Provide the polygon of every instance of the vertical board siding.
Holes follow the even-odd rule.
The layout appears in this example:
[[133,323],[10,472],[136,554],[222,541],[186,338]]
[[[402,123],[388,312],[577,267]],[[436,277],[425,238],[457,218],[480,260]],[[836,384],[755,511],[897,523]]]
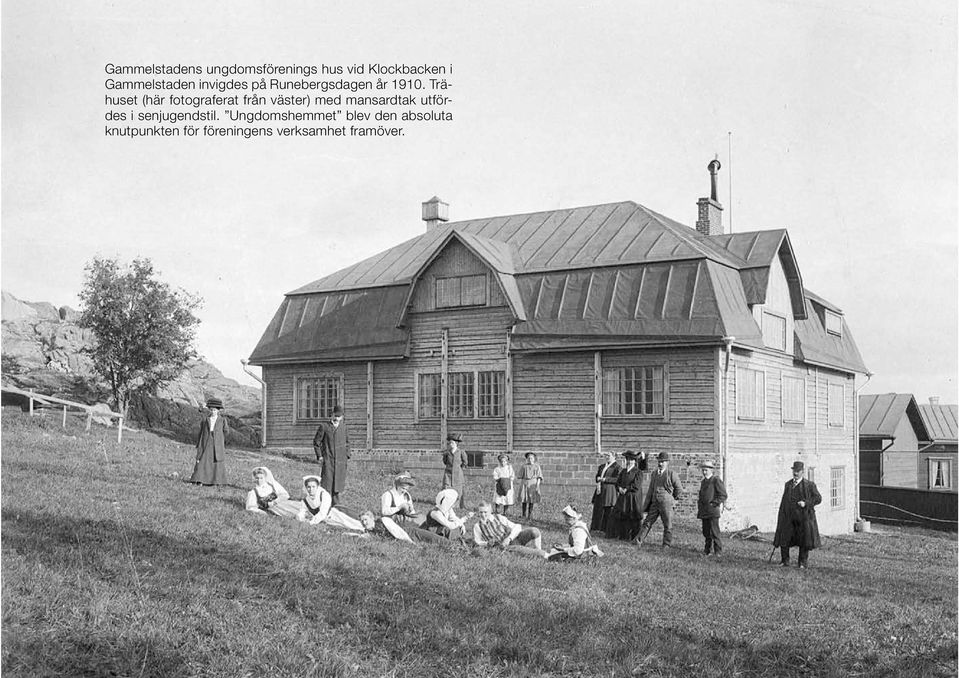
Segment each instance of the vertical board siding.
[[[858,480],[854,451],[859,436],[854,420],[855,381],[852,375],[796,363],[791,357],[755,352],[749,354],[734,350],[728,376],[729,386],[726,400],[728,433],[727,464],[727,483],[730,496],[727,506],[730,510],[724,517],[725,526],[734,528],[756,525],[763,531],[774,530],[784,483],[791,477],[790,467],[794,460],[803,460],[806,466],[815,468],[815,482],[823,497],[823,504],[817,508],[817,518],[821,531],[826,534],[844,533],[850,531],[858,511],[855,505],[855,484]],[[738,420],[736,394],[736,366],[764,370],[766,384],[765,421]],[[803,424],[782,422],[782,374],[804,378],[806,383],[806,420]],[[844,425],[840,427],[828,426],[828,386],[831,382],[844,384]],[[830,506],[830,467],[845,467],[845,488],[843,506],[835,509]]]

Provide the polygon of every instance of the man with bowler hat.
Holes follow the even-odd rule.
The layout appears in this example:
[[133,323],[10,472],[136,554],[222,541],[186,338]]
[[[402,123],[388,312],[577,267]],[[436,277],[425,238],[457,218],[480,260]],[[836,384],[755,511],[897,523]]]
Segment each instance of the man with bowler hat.
[[643,508],[646,515],[639,534],[633,542],[641,546],[646,538],[653,524],[661,517],[663,525],[663,548],[670,548],[672,540],[672,510],[675,502],[681,498],[683,490],[678,474],[668,468],[669,456],[667,452],[660,452],[657,457],[657,470],[651,474],[650,482]]
[[321,423],[317,430],[313,440],[313,446],[317,461],[321,466],[321,486],[331,494],[333,507],[339,504],[338,495],[345,488],[348,462],[350,454],[348,431],[342,407],[337,404],[333,409],[330,421]]
[[697,517],[702,520],[702,532],[705,540],[704,553],[707,556],[713,555],[720,556],[723,547],[719,525],[722,504],[727,500],[727,491],[721,479],[714,475],[714,465],[712,461],[707,460],[701,463],[703,477],[699,491]]
[[808,551],[822,546],[814,507],[822,502],[822,498],[815,484],[804,477],[804,462],[796,460],[792,466],[793,478],[786,482],[778,513],[777,527],[774,539],[774,547],[779,546],[781,554],[781,566],[788,566],[790,560],[789,549],[794,546],[799,547],[798,564],[799,568],[804,569],[808,566]]

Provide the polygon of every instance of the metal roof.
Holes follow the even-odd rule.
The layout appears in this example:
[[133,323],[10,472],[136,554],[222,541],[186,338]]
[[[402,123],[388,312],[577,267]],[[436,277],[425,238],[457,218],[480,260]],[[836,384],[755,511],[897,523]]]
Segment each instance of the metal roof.
[[859,400],[859,437],[869,437],[894,438],[895,430],[910,407],[915,408],[916,404],[912,394],[887,393],[889,394],[880,394],[860,395]]
[[826,331],[822,315],[816,311],[815,306],[823,301],[805,290],[807,317],[803,319],[796,319],[794,323],[795,345],[796,357],[809,363],[842,370],[869,374],[844,317],[842,319],[842,328],[841,335],[835,335]]
[[929,435],[928,441],[940,443],[957,443],[957,412],[959,406],[953,405],[924,404],[918,406],[920,415]]
[[455,222],[437,227],[374,256],[290,292],[296,294],[363,288],[408,282],[453,231],[467,238],[472,236],[489,248],[492,261],[502,261],[509,254],[514,270],[500,272],[527,273],[690,259],[708,258],[738,269],[747,262],[692,229],[631,201],[601,205]]

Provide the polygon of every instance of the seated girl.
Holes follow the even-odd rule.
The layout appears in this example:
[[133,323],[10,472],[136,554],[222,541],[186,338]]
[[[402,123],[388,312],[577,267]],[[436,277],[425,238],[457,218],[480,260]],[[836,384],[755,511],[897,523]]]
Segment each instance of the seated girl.
[[593,556],[598,557],[605,555],[591,540],[588,528],[582,520],[582,516],[573,506],[568,505],[562,510],[564,521],[569,528],[568,547],[557,543],[547,555],[547,559],[551,561],[558,561],[580,559]]
[[299,521],[314,525],[323,523],[336,527],[362,532],[364,529],[359,520],[353,518],[332,506],[332,497],[328,491],[321,487],[321,478],[316,475],[308,475],[303,477],[304,492],[305,494],[296,517]]
[[472,511],[463,518],[457,517],[453,508],[460,494],[455,489],[447,488],[437,494],[434,508],[428,512],[422,528],[450,540],[463,539],[465,525],[473,515]]
[[416,512],[409,490],[416,483],[408,473],[403,473],[394,477],[393,487],[384,492],[381,498],[381,515],[403,525],[411,524],[420,525],[426,517]]
[[266,467],[261,466],[253,469],[254,488],[248,492],[245,506],[246,510],[264,514],[270,514],[288,517],[296,516],[299,508],[299,503],[290,499],[289,493],[274,478],[270,470]]

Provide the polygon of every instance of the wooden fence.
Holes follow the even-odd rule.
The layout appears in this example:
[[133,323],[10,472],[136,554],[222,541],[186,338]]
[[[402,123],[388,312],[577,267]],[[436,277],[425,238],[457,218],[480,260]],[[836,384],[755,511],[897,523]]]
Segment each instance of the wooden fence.
[[896,523],[913,524],[940,530],[956,531],[959,514],[959,495],[954,491],[941,491],[862,484],[860,488],[860,513],[863,518],[880,522],[884,521]]
[[[36,405],[52,408],[58,405],[62,406],[62,426],[66,426],[67,410],[71,408],[87,412],[86,429],[89,432],[94,417],[99,416],[117,419],[117,442],[121,443],[124,426],[124,415],[108,410],[96,409],[92,406],[17,388],[12,386],[0,385],[0,391],[21,396],[29,400],[29,413],[33,417]],[[127,427],[127,430],[134,430]]]

